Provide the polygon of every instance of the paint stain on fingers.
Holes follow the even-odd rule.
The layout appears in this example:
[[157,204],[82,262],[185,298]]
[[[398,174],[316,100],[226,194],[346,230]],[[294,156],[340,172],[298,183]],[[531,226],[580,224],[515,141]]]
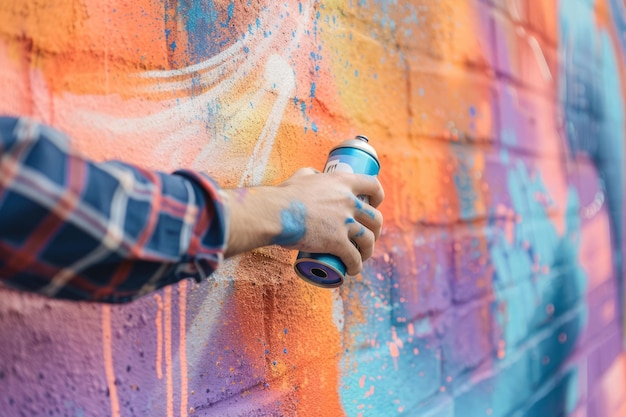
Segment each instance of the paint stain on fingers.
[[365,214],[372,219],[376,219],[376,215],[375,211],[369,208],[368,209],[369,205],[367,207],[361,199],[357,197],[354,197],[355,204],[355,208],[357,209],[359,213],[363,213]]

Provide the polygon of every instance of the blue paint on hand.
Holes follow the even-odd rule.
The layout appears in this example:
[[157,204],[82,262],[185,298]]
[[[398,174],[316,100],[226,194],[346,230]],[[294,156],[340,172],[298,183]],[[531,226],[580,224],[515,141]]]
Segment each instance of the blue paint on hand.
[[[363,225],[361,225],[360,228],[359,232],[354,235],[355,238],[361,237],[365,232],[365,229]],[[353,224],[357,223],[355,219],[353,218],[348,218],[344,221],[346,225]]]
[[306,233],[306,208],[302,202],[295,202],[290,204],[289,208],[281,210],[281,224],[282,228],[281,233],[273,238],[271,242],[273,244],[288,246],[294,245],[303,238]]
[[374,211],[369,209],[366,209],[362,211],[372,219],[375,219],[376,216]]
[[365,208],[362,201],[357,197],[355,197],[355,206],[356,208],[359,212],[364,213],[368,216],[374,220],[376,216],[374,211],[370,209]]

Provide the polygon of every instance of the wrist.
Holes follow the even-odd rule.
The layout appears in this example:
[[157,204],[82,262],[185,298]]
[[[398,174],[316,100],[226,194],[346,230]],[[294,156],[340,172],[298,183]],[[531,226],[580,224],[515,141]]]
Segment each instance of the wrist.
[[224,256],[227,258],[260,247],[272,244],[275,238],[281,231],[281,206],[285,205],[277,192],[276,187],[254,187],[252,188],[245,188],[225,190],[225,204],[228,208],[229,214],[228,239]]

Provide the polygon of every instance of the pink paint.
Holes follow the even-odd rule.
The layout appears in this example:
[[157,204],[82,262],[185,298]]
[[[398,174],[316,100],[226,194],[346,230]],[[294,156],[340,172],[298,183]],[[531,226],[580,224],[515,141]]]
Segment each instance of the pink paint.
[[155,366],[158,379],[162,379],[163,375],[163,331],[163,305],[162,298],[159,294],[155,294],[154,299],[157,305],[157,309],[155,315],[156,341],[156,349]]
[[174,404],[173,394],[173,374],[172,351],[172,286],[164,288],[164,337],[166,381],[166,409],[167,417],[174,417],[174,413],[173,408]]
[[103,345],[102,343],[104,364],[107,386],[109,393],[111,412],[112,417],[121,417],[119,399],[115,382],[115,374],[113,362],[111,327],[111,307],[108,305],[102,305],[102,335]]
[[180,396],[181,400],[180,409],[180,415],[185,416],[189,412],[188,407],[188,383],[187,366],[186,343],[186,321],[187,305],[186,301],[187,297],[187,281],[183,279],[180,283],[178,288],[179,294],[178,306],[179,310],[179,351],[181,387]]

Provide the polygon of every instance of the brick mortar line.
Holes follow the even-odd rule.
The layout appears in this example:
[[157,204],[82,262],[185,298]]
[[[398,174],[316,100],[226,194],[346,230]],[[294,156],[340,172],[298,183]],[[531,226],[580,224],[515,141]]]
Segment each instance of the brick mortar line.
[[454,398],[469,391],[473,387],[479,383],[489,378],[497,375],[521,359],[523,359],[523,355],[535,346],[541,341],[550,337],[554,332],[550,331],[570,320],[575,318],[578,314],[582,313],[585,306],[581,302],[568,311],[555,320],[549,327],[540,330],[534,333],[534,336],[525,341],[510,355],[500,362],[494,362],[494,367],[490,369],[486,369],[471,375],[474,376],[454,391]]
[[[527,16],[522,20],[517,20],[511,15],[507,9],[500,7],[496,4],[481,2],[489,11],[493,18],[499,17],[511,23],[514,31],[519,26],[523,27],[524,30],[536,37],[547,46],[557,51],[559,46],[558,42],[554,44],[553,40],[547,37],[545,33],[537,29],[537,26],[528,18],[531,16]],[[557,19],[557,25],[554,27],[559,27]],[[532,4],[528,4],[529,7],[532,7]],[[557,33],[557,38],[560,36]],[[557,17],[558,19],[558,12]]]
[[[539,387],[535,391],[531,396],[527,398],[527,404],[514,412],[513,417],[523,417],[532,407],[549,393],[571,369],[577,367],[575,362],[581,359],[588,358],[593,351],[608,341],[617,334],[621,333],[619,328],[609,334],[603,333],[601,337],[590,348],[589,344],[578,345],[571,356],[564,362],[554,374]],[[588,381],[585,381],[586,391],[579,399],[576,406],[587,403],[589,390]],[[584,349],[578,349],[578,347],[584,347]],[[587,371],[584,376],[586,379]]]

